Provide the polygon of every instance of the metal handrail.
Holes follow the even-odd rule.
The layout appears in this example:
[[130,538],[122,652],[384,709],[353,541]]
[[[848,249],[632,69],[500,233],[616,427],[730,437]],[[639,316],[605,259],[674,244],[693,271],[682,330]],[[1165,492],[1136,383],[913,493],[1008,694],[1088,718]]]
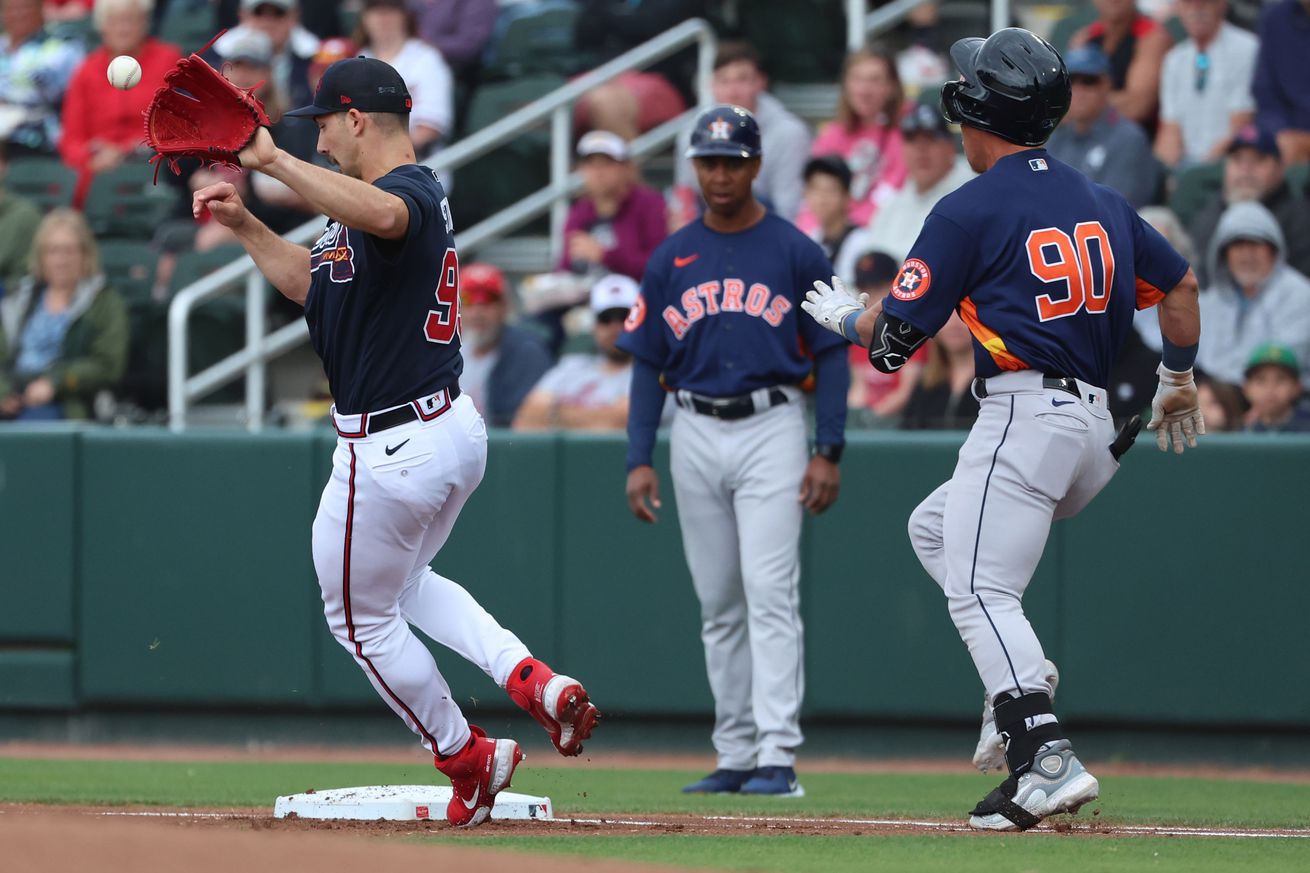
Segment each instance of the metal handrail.
[[[170,429],[184,431],[189,403],[245,373],[247,429],[262,429],[266,362],[306,341],[309,333],[302,319],[265,336],[264,296],[267,284],[250,257],[245,255],[178,292],[169,307],[168,396]],[[551,184],[460,234],[459,247],[468,252],[525,224],[546,211],[551,211],[552,245],[558,245],[567,209],[567,199],[581,186],[580,177],[570,173],[571,105],[588,91],[632,69],[644,67],[694,43],[698,44],[697,91],[701,105],[709,103],[709,84],[717,41],[712,27],[702,19],[690,19],[602,65],[442,151],[424,164],[440,172],[450,172],[549,119],[551,126]],[[247,305],[246,346],[239,352],[188,378],[186,371],[188,349],[187,322],[198,304],[221,294],[242,277],[246,280]],[[644,134],[630,145],[637,158],[668,145],[693,114],[693,110]],[[284,235],[290,243],[309,244],[322,232],[323,220],[319,216]]]

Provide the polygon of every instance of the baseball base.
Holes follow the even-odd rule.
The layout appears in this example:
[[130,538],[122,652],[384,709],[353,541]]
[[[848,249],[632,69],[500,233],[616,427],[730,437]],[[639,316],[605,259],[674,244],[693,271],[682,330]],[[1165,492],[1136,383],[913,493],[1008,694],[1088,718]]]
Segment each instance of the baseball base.
[[[273,814],[277,818],[293,817],[328,820],[388,820],[393,821],[444,820],[452,792],[450,786],[420,785],[389,785],[331,789],[277,797]],[[505,791],[498,794],[491,816],[493,820],[553,820],[553,807],[550,799]]]

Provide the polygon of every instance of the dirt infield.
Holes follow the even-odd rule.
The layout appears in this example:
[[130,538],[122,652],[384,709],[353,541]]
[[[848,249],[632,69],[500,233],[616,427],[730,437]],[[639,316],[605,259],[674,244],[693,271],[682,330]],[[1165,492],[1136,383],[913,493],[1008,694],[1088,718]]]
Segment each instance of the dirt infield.
[[[215,826],[213,820],[175,819],[168,821],[98,817],[85,810],[39,811],[9,807],[0,812],[0,836],[6,873],[51,873],[57,871],[95,871],[99,873],[131,873],[184,870],[188,873],[278,873],[312,870],[316,873],[357,873],[362,870],[434,870],[523,871],[525,862],[521,854],[451,846],[412,845],[369,838],[367,831],[334,832],[326,829],[287,828],[279,831],[253,825],[251,820],[227,819]],[[677,868],[621,862],[540,856],[532,860],[533,873],[655,873]]]

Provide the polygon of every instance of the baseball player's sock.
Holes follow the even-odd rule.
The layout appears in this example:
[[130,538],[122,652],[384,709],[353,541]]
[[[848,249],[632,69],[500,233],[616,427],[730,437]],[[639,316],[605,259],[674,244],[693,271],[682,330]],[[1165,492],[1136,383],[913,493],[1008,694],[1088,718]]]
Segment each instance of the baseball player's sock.
[[577,756],[582,750],[582,742],[589,738],[600,715],[597,709],[589,700],[586,690],[576,679],[560,674],[555,674],[547,664],[534,658],[526,658],[514,668],[506,685],[507,692],[516,705],[528,712],[550,735],[553,743],[562,756]]
[[515,769],[524,757],[514,739],[489,739],[481,728],[470,724],[470,737],[467,745],[458,753],[435,762],[437,769],[452,781],[453,795],[447,807],[447,820],[456,827],[472,827],[489,820],[497,793],[509,786]]

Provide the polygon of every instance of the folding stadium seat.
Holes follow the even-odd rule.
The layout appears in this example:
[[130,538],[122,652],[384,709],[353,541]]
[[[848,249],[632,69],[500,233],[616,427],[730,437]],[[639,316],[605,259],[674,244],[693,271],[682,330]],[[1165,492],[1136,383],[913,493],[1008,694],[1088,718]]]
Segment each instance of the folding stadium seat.
[[1223,170],[1222,161],[1213,163],[1193,166],[1182,171],[1175,176],[1175,187],[1168,200],[1168,206],[1179,218],[1185,226],[1189,224],[1195,215],[1211,196],[1222,188],[1223,180]]
[[148,244],[142,241],[107,239],[99,243],[99,252],[108,285],[118,292],[129,305],[138,301],[149,301],[153,286],[158,253]]
[[61,159],[54,157],[16,157],[11,159],[4,185],[7,189],[33,202],[41,209],[47,211],[53,208],[71,206],[78,179],[77,173],[66,166]]
[[538,3],[513,5],[505,8],[500,14],[491,40],[485,53],[482,73],[484,81],[512,79],[539,73],[551,73],[567,75],[581,71],[589,66],[573,47],[574,26],[579,11],[577,5],[569,0],[544,0]]
[[160,223],[173,208],[176,196],[170,187],[154,185],[155,168],[143,161],[130,161],[111,171],[97,175],[93,178],[83,209],[89,224],[97,236],[146,240],[152,236]]

